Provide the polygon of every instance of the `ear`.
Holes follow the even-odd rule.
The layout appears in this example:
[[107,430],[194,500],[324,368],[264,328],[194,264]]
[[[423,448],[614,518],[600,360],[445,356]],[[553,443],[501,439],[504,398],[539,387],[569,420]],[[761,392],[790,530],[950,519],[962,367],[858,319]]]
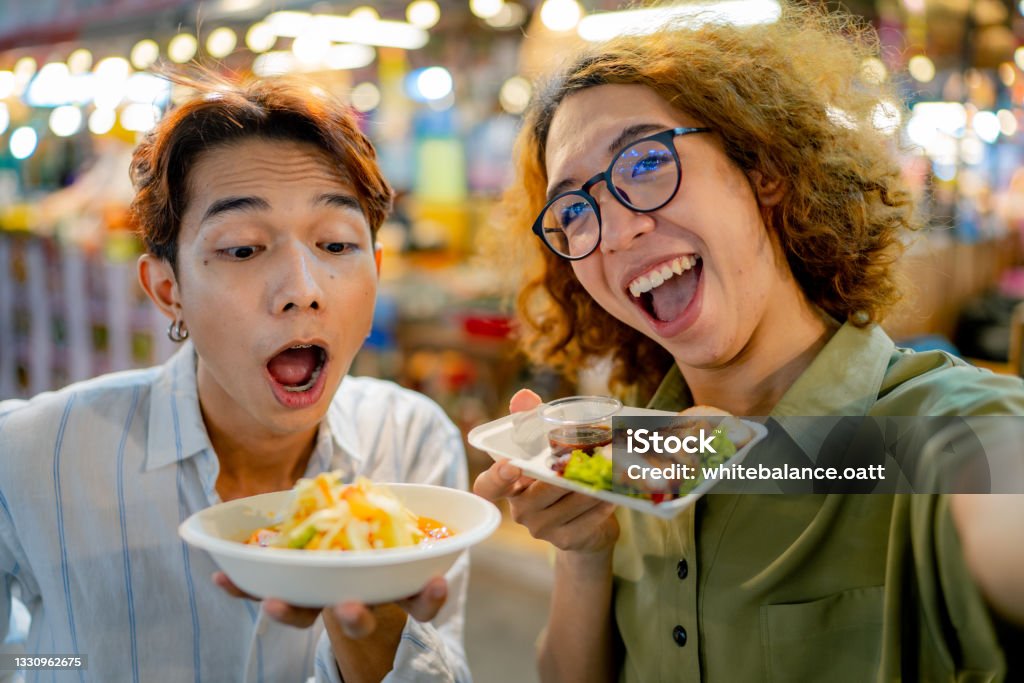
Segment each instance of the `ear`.
[[759,171],[753,170],[747,173],[759,203],[763,207],[768,207],[775,206],[785,196],[785,186],[781,178],[768,178]]
[[177,320],[180,316],[181,307],[179,290],[175,275],[169,263],[163,259],[147,253],[139,257],[137,264],[137,273],[139,282],[145,292],[163,314],[171,320]]
[[378,278],[379,278],[380,274],[381,264],[383,251],[382,246],[379,242],[374,244],[374,256]]

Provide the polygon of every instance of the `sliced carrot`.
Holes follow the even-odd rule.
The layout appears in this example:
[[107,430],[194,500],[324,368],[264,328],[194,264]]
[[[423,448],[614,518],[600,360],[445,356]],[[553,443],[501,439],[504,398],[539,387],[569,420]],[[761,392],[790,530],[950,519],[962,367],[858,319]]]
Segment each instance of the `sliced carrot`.
[[417,526],[421,532],[434,539],[441,539],[449,537],[455,534],[447,526],[437,520],[427,517],[422,516],[417,518]]
[[329,505],[333,505],[335,501],[325,480],[324,476],[318,476],[316,479],[319,488],[324,495]]

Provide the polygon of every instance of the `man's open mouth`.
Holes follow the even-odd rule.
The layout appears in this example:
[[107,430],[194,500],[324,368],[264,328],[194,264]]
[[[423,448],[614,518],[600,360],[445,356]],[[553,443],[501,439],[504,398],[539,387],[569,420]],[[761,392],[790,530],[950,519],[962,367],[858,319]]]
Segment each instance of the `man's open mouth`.
[[314,387],[327,361],[327,354],[324,348],[316,344],[308,344],[302,343],[286,348],[278,353],[269,360],[266,366],[271,378],[287,392],[292,393],[299,393],[308,391]]
[[702,270],[702,258],[694,254],[674,258],[655,266],[629,282],[627,286],[628,293],[633,302],[653,319],[662,322],[672,322],[680,316],[690,303],[696,293]]

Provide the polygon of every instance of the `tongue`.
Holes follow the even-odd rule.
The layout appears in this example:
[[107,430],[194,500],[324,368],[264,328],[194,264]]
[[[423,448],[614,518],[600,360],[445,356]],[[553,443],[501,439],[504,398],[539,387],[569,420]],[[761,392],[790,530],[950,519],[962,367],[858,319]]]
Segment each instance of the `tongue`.
[[274,380],[283,385],[290,386],[301,386],[309,381],[319,362],[319,350],[313,347],[308,348],[294,349],[285,350],[271,359],[267,365],[269,371]]
[[698,281],[698,268],[694,267],[679,275],[672,278],[660,286],[651,291],[653,312],[658,319],[663,322],[669,322],[674,320],[683,312],[694,296]]

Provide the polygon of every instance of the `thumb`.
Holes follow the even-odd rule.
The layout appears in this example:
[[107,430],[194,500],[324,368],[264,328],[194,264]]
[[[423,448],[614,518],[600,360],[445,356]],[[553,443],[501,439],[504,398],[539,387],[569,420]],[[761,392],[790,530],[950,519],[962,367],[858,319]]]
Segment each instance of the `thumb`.
[[531,410],[543,402],[541,397],[533,391],[524,388],[519,390],[510,400],[509,409],[511,413],[523,412]]
[[372,612],[363,604],[351,602],[336,605],[330,608],[331,614],[337,622],[345,636],[351,639],[359,639],[368,637],[376,630],[377,622]]
[[521,473],[520,469],[504,461],[494,462],[490,468],[479,475],[473,484],[473,493],[493,502],[513,495],[516,491],[516,485]]

